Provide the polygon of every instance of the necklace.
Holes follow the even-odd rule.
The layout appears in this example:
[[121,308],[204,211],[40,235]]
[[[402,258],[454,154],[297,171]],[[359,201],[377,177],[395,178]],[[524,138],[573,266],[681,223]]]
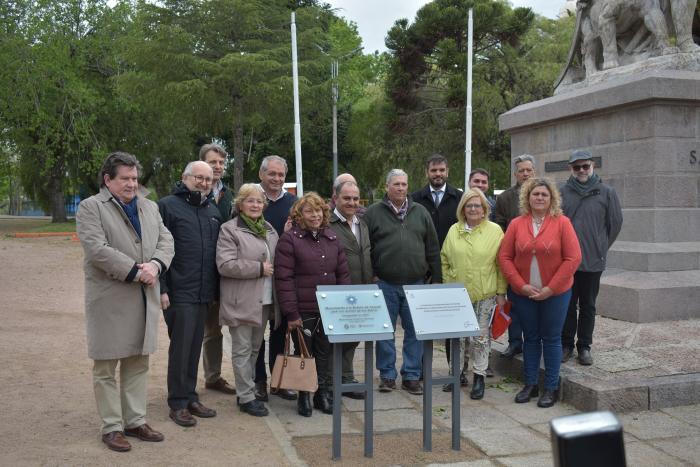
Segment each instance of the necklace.
[[541,227],[544,221],[544,216],[540,218],[537,217],[533,215],[533,217],[532,215],[533,221],[538,228]]

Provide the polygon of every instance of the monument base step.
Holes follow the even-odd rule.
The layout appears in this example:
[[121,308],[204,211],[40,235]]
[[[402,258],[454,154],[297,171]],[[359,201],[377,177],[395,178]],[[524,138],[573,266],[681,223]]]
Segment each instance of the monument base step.
[[601,278],[600,291],[597,303],[597,313],[607,317],[637,323],[642,323],[700,318],[700,269],[682,271],[650,272],[629,271],[620,269],[608,269]]
[[[650,377],[640,376],[619,377],[607,380],[593,376],[592,372],[581,366],[572,359],[569,364],[562,364],[560,372],[561,380],[560,399],[582,411],[595,411],[608,410],[618,413],[633,412],[696,404],[700,404],[700,373],[676,374]],[[523,362],[521,354],[512,359],[501,358],[501,353],[506,349],[494,345],[490,363],[492,368],[499,374],[522,380]],[[540,380],[544,380],[544,365],[540,366]]]
[[700,269],[700,242],[684,242],[658,243],[623,241],[617,241],[608,252],[607,261],[608,268],[621,269],[632,271],[654,272],[687,271]]

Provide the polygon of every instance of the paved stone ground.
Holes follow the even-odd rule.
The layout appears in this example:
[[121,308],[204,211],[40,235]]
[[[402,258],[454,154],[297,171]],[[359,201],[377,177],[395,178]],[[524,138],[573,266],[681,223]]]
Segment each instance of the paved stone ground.
[[[434,453],[422,452],[422,396],[413,396],[400,389],[389,394],[374,392],[375,455],[373,459],[363,458],[363,402],[343,397],[343,456],[338,465],[378,465],[549,466],[553,464],[548,422],[557,417],[579,413],[571,404],[559,403],[548,409],[537,408],[535,400],[527,404],[515,404],[512,399],[521,386],[515,378],[499,374],[488,379],[484,400],[474,401],[469,398],[470,386],[461,391],[461,427],[462,451],[455,453],[450,450],[451,410],[451,394],[442,392],[440,386],[435,386],[433,396],[433,415]],[[700,464],[700,404],[656,410],[618,414],[623,425],[628,466],[668,466]],[[272,413],[282,424],[284,437],[294,447],[300,463],[313,466],[330,464],[331,449],[332,417],[316,411],[310,419],[302,420],[296,415],[294,403],[273,397],[269,405]],[[448,371],[443,348],[436,344],[434,362],[435,373],[443,376]],[[356,353],[356,375],[362,374],[364,352],[362,343]],[[503,360],[495,350],[491,357],[493,367],[499,367]],[[399,326],[397,345],[399,364],[402,332]],[[497,349],[503,348],[505,340],[494,345]],[[379,381],[375,376],[375,389]]]

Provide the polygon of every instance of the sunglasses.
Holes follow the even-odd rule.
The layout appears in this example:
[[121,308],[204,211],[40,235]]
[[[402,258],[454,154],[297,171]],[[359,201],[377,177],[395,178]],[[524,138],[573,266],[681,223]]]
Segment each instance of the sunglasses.
[[588,170],[591,168],[591,164],[589,163],[585,163],[587,164],[576,165],[572,165],[572,167],[573,171],[577,172],[581,170]]

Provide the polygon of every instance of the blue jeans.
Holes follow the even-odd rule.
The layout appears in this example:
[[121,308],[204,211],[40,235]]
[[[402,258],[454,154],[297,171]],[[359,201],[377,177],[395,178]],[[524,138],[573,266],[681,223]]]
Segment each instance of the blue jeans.
[[[416,340],[414,327],[404,292],[401,285],[394,285],[381,280],[377,283],[384,295],[392,325],[396,329],[397,316],[400,316],[404,333],[402,356],[403,360],[400,372],[404,381],[419,380],[422,372],[423,342]],[[394,339],[377,341],[376,346],[376,367],[382,379],[397,379],[396,362],[396,350]],[[415,284],[422,284],[421,280]]]
[[545,373],[544,388],[550,390],[558,390],[559,382],[559,373],[562,355],[561,334],[566,317],[571,294],[570,289],[564,293],[551,297],[543,301],[536,301],[512,292],[513,307],[517,307],[524,335],[523,357],[524,361],[524,377],[526,385],[537,385],[540,359],[544,355]]

